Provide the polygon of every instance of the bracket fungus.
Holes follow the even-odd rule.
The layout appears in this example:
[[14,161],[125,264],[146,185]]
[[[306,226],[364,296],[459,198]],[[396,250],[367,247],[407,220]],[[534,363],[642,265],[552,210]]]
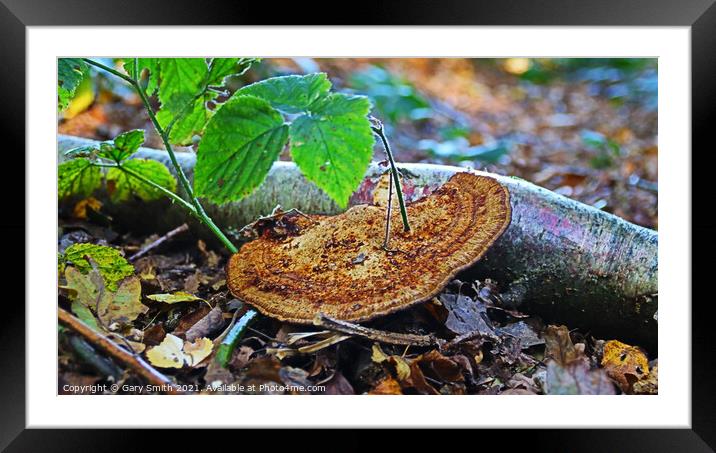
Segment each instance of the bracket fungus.
[[478,261],[510,224],[511,210],[508,190],[495,179],[462,171],[454,175],[440,188],[428,196],[410,203],[407,208],[412,228],[410,232],[403,231],[398,212],[394,209],[391,231],[391,251],[383,247],[385,208],[373,205],[358,205],[336,216],[306,215],[294,211],[272,216],[256,225],[259,237],[243,246],[240,251],[232,256],[227,266],[227,283],[234,296],[252,305],[265,315],[289,322],[309,325],[319,312],[336,319],[348,321],[364,321],[391,313],[431,299],[459,272]]

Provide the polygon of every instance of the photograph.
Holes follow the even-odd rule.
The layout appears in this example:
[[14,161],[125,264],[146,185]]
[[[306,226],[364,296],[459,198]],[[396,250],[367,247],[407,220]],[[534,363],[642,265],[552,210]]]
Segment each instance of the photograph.
[[80,395],[588,395],[658,395],[659,58],[650,56],[583,58],[516,56],[498,58],[255,56],[137,57],[115,56],[57,57],[57,251],[57,327],[44,335],[57,338],[57,394],[60,399]]

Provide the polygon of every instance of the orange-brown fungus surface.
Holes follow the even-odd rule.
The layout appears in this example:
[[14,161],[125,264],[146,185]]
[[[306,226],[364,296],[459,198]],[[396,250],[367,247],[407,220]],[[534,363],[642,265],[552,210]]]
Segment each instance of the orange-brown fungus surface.
[[252,305],[265,315],[289,322],[310,324],[318,311],[340,320],[362,321],[390,313],[430,299],[434,296],[459,272],[477,261],[510,224],[511,212],[508,190],[493,178],[467,173],[458,173],[432,194],[407,205],[412,230],[404,233],[398,208],[392,210],[390,252],[383,249],[386,207],[358,205],[337,216],[307,216],[287,213],[273,220],[275,228],[265,221],[259,238],[244,245],[230,260],[227,267],[227,283],[234,296]]

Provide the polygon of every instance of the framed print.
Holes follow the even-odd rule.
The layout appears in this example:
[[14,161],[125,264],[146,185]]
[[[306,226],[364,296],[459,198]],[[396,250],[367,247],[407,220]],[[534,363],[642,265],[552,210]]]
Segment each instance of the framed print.
[[[709,164],[696,162],[714,112],[713,51],[716,8],[708,1],[680,5],[628,3],[533,6],[529,1],[504,7],[449,2],[438,10],[398,4],[357,12],[345,22],[365,20],[369,25],[264,26],[263,5],[231,6],[219,13],[199,4],[123,7],[75,2],[31,8],[32,4],[6,1],[1,11],[7,64],[2,70],[7,125],[25,119],[6,133],[24,153],[8,153],[8,169],[26,168],[24,208],[9,184],[6,241],[25,235],[25,305],[7,303],[3,315],[3,443],[10,450],[80,448],[121,438],[124,446],[145,445],[138,434],[103,429],[77,434],[72,428],[514,428],[525,441],[556,442],[575,450],[711,450],[714,446],[710,303],[694,289],[709,279],[691,251],[709,256],[713,223],[699,215],[707,206]],[[281,25],[293,14],[289,6],[270,22]],[[352,445],[370,448],[363,435],[351,435]],[[8,294],[16,294],[17,279],[7,279]]]

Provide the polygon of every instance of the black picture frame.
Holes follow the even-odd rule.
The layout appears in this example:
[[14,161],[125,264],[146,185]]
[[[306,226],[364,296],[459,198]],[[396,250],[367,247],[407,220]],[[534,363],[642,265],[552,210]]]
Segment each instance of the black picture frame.
[[[476,447],[490,445],[485,436],[496,436],[503,442],[533,450],[566,451],[715,451],[716,441],[716,393],[714,389],[713,303],[707,287],[715,251],[716,222],[709,213],[712,145],[711,132],[716,122],[716,11],[715,0],[553,0],[548,3],[531,0],[481,2],[468,0],[369,2],[357,3],[347,9],[344,3],[320,1],[284,3],[246,1],[215,3],[181,0],[167,1],[107,0],[0,0],[0,74],[2,142],[6,147],[6,165],[17,176],[31,170],[32,162],[26,162],[25,147],[25,32],[27,26],[98,25],[260,25],[320,24],[318,11],[333,12],[332,25],[458,25],[685,26],[691,27],[692,99],[692,244],[692,289],[684,288],[684,300],[669,303],[688,303],[690,290],[692,303],[692,429],[666,430],[644,429],[633,430],[603,429],[492,431],[472,438]],[[175,443],[166,439],[173,436],[126,430],[51,430],[25,429],[25,331],[26,319],[17,277],[14,281],[6,274],[5,302],[0,312],[0,447],[9,451],[148,450],[155,444],[166,448]],[[8,215],[3,216],[3,237],[18,245],[20,236],[27,240],[24,223],[25,199],[15,195],[3,203]],[[366,433],[336,433],[347,450],[377,448],[376,440]],[[277,449],[280,442],[311,445],[307,432],[284,436],[271,436],[270,450]],[[432,434],[406,433],[399,437],[404,449]],[[24,272],[14,257],[11,272]],[[223,435],[227,447],[238,438]]]

